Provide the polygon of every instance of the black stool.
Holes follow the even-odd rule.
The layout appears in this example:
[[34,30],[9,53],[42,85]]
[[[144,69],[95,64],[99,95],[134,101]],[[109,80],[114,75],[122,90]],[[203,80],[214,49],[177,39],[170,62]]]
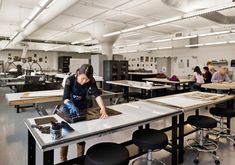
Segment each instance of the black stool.
[[89,148],[86,154],[85,161],[85,165],[128,165],[129,161],[129,153],[127,149],[123,146],[120,144],[105,142],[107,143],[100,143],[93,146]]
[[199,132],[198,136],[195,138],[193,138],[187,139],[187,145],[189,148],[198,152],[197,156],[194,160],[195,165],[196,164],[199,164],[199,156],[200,152],[204,152],[209,153],[212,155],[215,160],[216,165],[217,164],[220,164],[219,158],[216,154],[216,149],[217,151],[218,147],[216,143],[204,137],[205,130],[209,130],[216,127],[217,125],[217,121],[213,118],[207,116],[199,115],[191,115],[193,116],[189,116],[187,122],[194,127],[196,127]]
[[[135,131],[132,136],[132,140],[134,144],[141,148],[143,150],[147,150],[147,159],[144,159],[142,163],[141,161],[141,165],[148,164],[146,165],[150,165],[153,163],[157,162],[157,161],[163,164],[165,164],[164,163],[158,160],[152,158],[152,154],[153,150],[160,150],[164,148],[168,145],[168,139],[165,133],[162,132],[158,130],[150,129],[142,129]],[[134,161],[133,162],[132,164],[134,164],[138,159]]]
[[219,130],[214,129],[210,134],[216,135],[216,140],[220,141],[218,140],[221,138],[225,138],[231,141],[235,147],[235,131],[229,128],[226,128],[224,123],[224,119],[235,117],[235,110],[231,109],[216,107],[210,109],[210,113],[214,116],[219,118],[219,121],[218,121],[220,125],[219,128]]

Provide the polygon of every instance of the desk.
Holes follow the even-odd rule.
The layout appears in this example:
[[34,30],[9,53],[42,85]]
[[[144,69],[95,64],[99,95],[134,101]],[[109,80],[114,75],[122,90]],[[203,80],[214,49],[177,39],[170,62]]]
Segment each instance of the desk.
[[183,88],[185,89],[185,85],[188,83],[192,83],[196,81],[188,79],[179,79],[179,81],[171,81],[165,78],[145,78],[142,80],[147,81],[149,81],[161,83],[175,85],[175,89],[176,91],[178,90],[178,86],[181,84],[183,84]]
[[[224,102],[225,102],[234,98],[234,96],[230,95],[219,94],[203,92],[187,92],[187,93],[171,95],[169,96],[154,98],[146,100],[147,101],[154,103],[157,105],[160,105],[169,107],[181,110],[184,112],[201,109],[202,108],[207,107],[214,106],[219,103]],[[184,123],[185,125],[184,118],[184,113],[179,116],[179,163],[183,163],[184,156],[183,158],[184,152],[183,150],[184,146]]]
[[[17,109],[17,113],[19,113],[20,106],[24,106],[27,105],[32,104],[39,114],[40,115],[48,115],[44,108],[38,106],[39,103],[60,102],[61,105],[64,90],[62,89],[58,89],[60,90],[41,91],[26,92],[14,93],[9,93],[5,95],[6,98],[8,102],[9,106],[15,106]],[[124,94],[120,93],[115,93],[107,91],[102,91],[102,95],[100,96],[104,99],[111,98],[118,98],[122,96]]]
[[223,82],[221,83],[212,83],[202,84],[201,87],[207,89],[220,90],[224,90],[229,91],[229,93],[233,92],[231,91],[235,89],[235,82],[230,83],[228,82]]
[[48,90],[53,90],[61,88],[61,84],[59,82],[55,82],[47,81],[41,83],[43,84],[25,84],[25,81],[19,81],[17,82],[10,82],[6,83],[6,86],[10,87],[14,92],[18,92],[31,91]]
[[148,97],[152,96],[151,95],[150,91],[152,90],[163,89],[170,88],[170,86],[168,85],[163,85],[155,86],[146,84],[146,82],[133,81],[127,80],[119,80],[115,81],[106,81],[107,84],[110,84],[122,86],[124,87],[124,93],[126,96],[127,101],[129,101],[128,99],[129,87],[134,88],[146,90],[148,91]]
[[22,78],[15,78],[11,77],[13,78],[7,77],[3,77],[5,78],[0,78],[0,82],[1,86],[6,86],[7,83],[12,82],[24,81],[24,77]]
[[[50,135],[45,134],[41,134],[41,132],[36,129],[31,127],[32,124],[35,124],[34,118],[24,120],[28,130],[28,165],[35,165],[36,145],[37,144],[43,153],[43,165],[50,165],[54,164],[54,149],[64,146],[80,142],[102,136],[111,134],[117,131],[121,131],[130,128],[137,128],[138,126],[148,124],[154,121],[168,117],[172,117],[172,125],[173,129],[172,134],[172,150],[171,148],[172,156],[172,164],[175,165],[177,164],[177,127],[176,129],[177,121],[177,115],[183,112],[175,109],[157,105],[142,101],[136,102],[116,105],[107,107],[109,108],[122,113],[122,114],[110,117],[104,120],[100,119],[75,123],[70,125],[76,130],[73,132],[68,134],[64,133],[62,138],[55,141],[50,139]],[[59,121],[62,121],[63,119],[56,115],[52,115]]]
[[128,72],[129,78],[131,80],[136,81],[140,81],[144,78],[156,77],[157,73],[153,73],[145,72],[147,73],[141,72]]

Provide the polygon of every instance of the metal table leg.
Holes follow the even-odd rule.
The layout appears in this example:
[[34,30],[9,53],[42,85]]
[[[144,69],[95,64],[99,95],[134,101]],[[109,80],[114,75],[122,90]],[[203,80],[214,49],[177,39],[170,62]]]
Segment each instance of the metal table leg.
[[36,161],[35,157],[36,151],[36,144],[35,140],[32,135],[30,131],[28,131],[28,165],[36,165]]
[[178,163],[177,158],[178,160],[177,155],[177,116],[173,116],[172,119],[172,165],[177,165]]
[[51,151],[47,151],[43,153],[43,165],[54,165],[54,150],[49,150]]
[[184,162],[184,113],[183,113],[179,115],[179,146],[178,159],[178,163],[181,164]]

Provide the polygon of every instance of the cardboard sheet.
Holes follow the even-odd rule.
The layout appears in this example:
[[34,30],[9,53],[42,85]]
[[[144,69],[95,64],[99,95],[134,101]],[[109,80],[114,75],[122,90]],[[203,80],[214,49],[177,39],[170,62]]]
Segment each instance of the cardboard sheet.
[[199,100],[197,99],[187,98],[183,96],[179,97],[176,97],[162,98],[153,99],[153,102],[155,99],[155,101],[168,105],[172,106],[179,107],[183,108],[193,106],[200,104],[203,104],[207,102],[208,101]]

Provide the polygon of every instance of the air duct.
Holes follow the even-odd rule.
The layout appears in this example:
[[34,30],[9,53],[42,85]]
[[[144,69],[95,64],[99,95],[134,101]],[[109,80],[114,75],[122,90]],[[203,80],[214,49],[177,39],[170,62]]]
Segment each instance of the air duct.
[[[205,0],[207,1],[197,0],[162,0],[162,2],[168,6],[172,7],[184,12],[188,12],[197,11],[214,6],[222,4],[220,0]],[[205,18],[211,21],[221,24],[235,24],[235,16],[226,16],[217,12],[212,12],[205,14],[201,15],[201,17]],[[234,2],[234,0],[231,0],[231,2]]]
[[74,5],[74,4],[78,2],[78,0],[56,0],[50,7],[45,9],[40,15],[40,16],[31,22],[19,35],[12,40],[12,44],[16,44],[23,40],[23,39],[31,34],[37,30],[62,13],[67,9]]

